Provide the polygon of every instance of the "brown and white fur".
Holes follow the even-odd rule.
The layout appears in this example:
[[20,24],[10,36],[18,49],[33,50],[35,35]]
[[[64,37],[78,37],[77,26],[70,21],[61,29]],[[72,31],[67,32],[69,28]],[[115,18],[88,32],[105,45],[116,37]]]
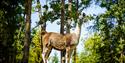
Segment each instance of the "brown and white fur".
[[65,34],[63,35],[59,33],[51,32],[46,32],[43,36],[42,40],[43,44],[43,49],[42,56],[44,63],[47,63],[47,60],[52,49],[53,48],[60,51],[65,50],[66,50],[66,62],[69,63],[70,61],[71,54],[75,47],[77,46],[79,42],[78,42],[80,35],[81,29],[81,25],[80,25],[77,23],[75,30],[75,32],[69,34]]

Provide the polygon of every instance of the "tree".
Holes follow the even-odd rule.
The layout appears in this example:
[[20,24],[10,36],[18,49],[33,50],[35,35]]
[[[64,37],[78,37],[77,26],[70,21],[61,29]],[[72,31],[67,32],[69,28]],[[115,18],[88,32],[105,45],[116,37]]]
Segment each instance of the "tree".
[[99,49],[100,52],[99,53],[101,54],[100,61],[102,63],[108,62],[112,62],[114,63],[116,62],[123,63],[125,62],[124,59],[124,46],[125,48],[124,43],[125,45],[124,40],[125,40],[124,37],[125,36],[124,33],[124,25],[125,27],[124,20],[124,15],[123,17],[125,10],[124,11],[125,5],[122,4],[125,2],[124,0],[106,1],[102,0],[98,2],[102,3],[100,5],[101,7],[105,7],[107,9],[106,13],[103,14],[98,16],[98,18],[97,23],[99,27],[100,35],[102,35],[103,39],[102,39],[104,46]]
[[30,35],[31,31],[30,33],[31,20],[31,12],[32,0],[26,0],[25,3],[25,9],[26,15],[26,19],[25,32],[24,45],[24,50],[23,59],[23,63],[28,63],[29,55],[29,48],[31,41],[31,36]]
[[[62,5],[61,12],[61,20],[60,29],[60,33],[64,35],[64,21],[65,17],[64,19],[65,11],[64,13],[65,8],[64,4],[65,6],[65,0],[61,0],[61,7]],[[61,52],[61,63],[65,63],[65,50],[64,50],[62,51]]]
[[16,32],[19,31],[20,25],[20,21],[24,21],[23,20],[22,18],[24,17],[20,14],[23,14],[23,8],[21,8],[25,5],[23,5],[24,1],[14,0],[8,0],[4,1],[6,0],[1,0],[0,7],[0,46],[1,46],[0,50],[0,54],[1,58],[0,59],[0,63],[16,63],[16,60],[17,48],[15,44],[16,43],[16,39],[15,36],[16,38],[18,33]]
[[[100,62],[99,61],[100,55],[100,53],[98,53],[99,48],[100,48],[104,45],[102,43],[101,36],[99,34],[95,33],[95,34],[86,40],[84,44],[85,46],[84,45],[85,51],[84,53],[83,51],[80,55],[81,58],[80,59],[81,62],[96,63]],[[82,58],[83,58],[83,59],[82,60]]]
[[[46,21],[42,19],[42,14],[40,1],[38,0],[37,1],[37,6],[39,14],[39,22],[41,22],[40,25],[41,23],[41,32],[39,38],[40,36],[40,42],[41,46],[40,44],[41,48],[41,52],[43,51],[42,48],[43,50],[42,46],[43,48],[42,40],[42,36],[43,36],[42,32],[45,31],[46,31]],[[42,53],[39,53],[38,54],[39,60],[40,58]],[[42,63],[43,61],[44,60],[40,61]],[[47,9],[46,8],[46,10],[47,10]],[[42,21],[42,20],[43,20],[44,21]]]
[[66,27],[66,33],[70,33],[71,23],[71,19],[72,19],[71,15],[72,11],[72,0],[68,0],[68,14]]
[[[79,17],[78,12],[78,7],[79,1],[77,0],[76,3],[76,20],[78,20],[78,15]],[[76,47],[74,50],[73,57],[74,63],[76,63]],[[79,39],[80,39],[80,38],[79,37]],[[78,39],[78,41],[79,41],[79,40]]]
[[42,58],[41,53],[42,55],[41,51],[42,53],[41,48],[41,46],[40,37],[41,39],[40,34],[40,30],[37,30],[40,28],[36,29],[35,29],[33,33],[32,31],[32,37],[33,35],[31,45],[30,45],[29,58],[29,63],[42,63]]

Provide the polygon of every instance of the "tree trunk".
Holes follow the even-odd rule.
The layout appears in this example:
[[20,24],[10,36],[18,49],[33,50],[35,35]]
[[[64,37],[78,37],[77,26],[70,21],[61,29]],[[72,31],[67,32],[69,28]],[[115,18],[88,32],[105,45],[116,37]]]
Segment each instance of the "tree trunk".
[[62,0],[62,4],[61,13],[61,20],[60,33],[63,34],[64,34],[64,13],[65,15],[64,10],[64,6],[65,2],[66,1]]
[[65,63],[65,58],[66,50],[62,50],[64,51],[61,51],[61,63]]
[[26,18],[25,31],[24,45],[24,50],[23,59],[23,63],[28,63],[29,53],[29,48],[31,40],[30,34],[31,32],[30,33],[31,21],[31,10],[32,0],[26,0],[25,2],[25,6]]
[[[78,12],[78,5],[79,1],[77,0],[76,3],[76,14],[77,20],[79,15]],[[73,57],[74,63],[76,63],[76,51],[77,49],[75,47]],[[78,40],[79,42],[79,37]]]
[[[62,6],[61,11],[61,20],[60,33],[63,34],[64,34],[64,7],[65,1],[63,0],[61,0],[62,4],[61,2]],[[61,63],[65,63],[65,50],[63,51],[61,51]]]
[[[37,5],[40,6],[40,7],[38,7],[39,19],[40,23],[42,21],[41,18],[42,18],[42,14],[40,1],[41,0],[37,0]],[[41,52],[43,51],[43,47],[42,40],[42,33],[40,33],[40,37],[38,38],[40,38],[41,48]],[[38,61],[40,59],[41,56],[42,58],[41,54],[42,53],[37,53],[38,57]],[[42,32],[44,28],[45,31],[45,29],[42,25],[41,23],[41,32]],[[38,62],[43,63],[43,60],[42,60]]]
[[70,33],[70,31],[71,25],[70,27],[71,21],[71,16],[72,12],[71,14],[72,10],[72,0],[69,0],[68,9],[69,17],[68,15],[68,20],[66,21],[68,21],[66,26],[67,28],[66,33]]

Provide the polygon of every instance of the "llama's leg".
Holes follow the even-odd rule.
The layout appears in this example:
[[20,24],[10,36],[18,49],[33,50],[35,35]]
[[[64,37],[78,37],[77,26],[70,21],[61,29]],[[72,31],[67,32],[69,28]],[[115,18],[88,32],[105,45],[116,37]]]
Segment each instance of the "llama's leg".
[[42,57],[44,63],[47,63],[45,56],[47,52],[48,48],[43,48]]
[[73,49],[70,49],[69,54],[69,60],[68,58],[69,63],[70,63],[71,56],[73,51]]
[[70,61],[70,47],[67,47],[66,50],[66,63],[69,63]]
[[76,46],[73,50],[73,57],[74,63],[76,63]]
[[44,48],[43,49],[42,56],[44,63],[47,63],[47,60],[49,56],[52,49],[51,47],[47,48],[48,47]]
[[69,58],[69,63],[72,55],[73,49],[70,49]]
[[70,59],[73,51],[74,50],[69,47],[67,47],[66,50],[66,63],[70,63]]
[[[49,56],[52,50],[52,47],[50,47],[47,51],[46,55],[45,56],[46,59],[48,59]],[[48,61],[49,60],[47,60],[47,61]]]
[[66,59],[65,61],[66,50],[62,50],[64,51],[61,51],[61,63],[65,63]]

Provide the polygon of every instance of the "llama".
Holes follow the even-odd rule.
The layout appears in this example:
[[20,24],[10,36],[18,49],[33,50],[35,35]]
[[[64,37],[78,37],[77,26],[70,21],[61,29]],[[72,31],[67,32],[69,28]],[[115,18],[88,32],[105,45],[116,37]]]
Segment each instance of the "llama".
[[79,42],[79,40],[78,42],[80,35],[81,29],[82,21],[78,21],[78,23],[76,25],[75,31],[71,33],[62,35],[63,34],[52,32],[45,32],[42,38],[43,48],[42,56],[44,63],[47,63],[47,60],[50,54],[52,49],[55,49],[59,51],[66,50],[66,62],[69,63],[70,61],[71,54],[74,49],[74,47],[75,49]]

